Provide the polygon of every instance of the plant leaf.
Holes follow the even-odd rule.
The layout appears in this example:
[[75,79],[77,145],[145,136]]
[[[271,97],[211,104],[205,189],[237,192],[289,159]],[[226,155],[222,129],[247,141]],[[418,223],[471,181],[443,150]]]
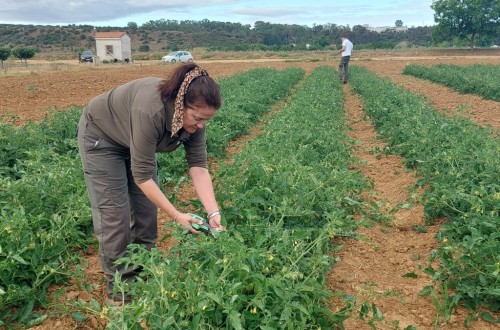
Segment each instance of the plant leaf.
[[410,273],[407,273],[403,275],[402,276],[402,277],[413,278],[418,278],[418,275],[417,274],[413,272],[408,272]]

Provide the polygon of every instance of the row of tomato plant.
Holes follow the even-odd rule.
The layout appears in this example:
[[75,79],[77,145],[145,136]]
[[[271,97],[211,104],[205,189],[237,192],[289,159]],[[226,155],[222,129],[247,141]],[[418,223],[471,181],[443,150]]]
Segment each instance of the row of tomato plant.
[[[66,283],[69,278],[76,276],[74,266],[80,264],[79,251],[96,242],[92,239],[91,214],[76,143],[76,127],[82,108],[72,108],[65,111],[55,112],[37,123],[31,122],[19,128],[6,124],[0,126],[0,308],[0,325],[9,324],[16,321],[20,324],[33,324],[48,316],[33,313],[34,307],[47,305],[47,289],[54,284]],[[231,113],[232,115],[218,116],[211,122],[209,146],[224,146],[233,138],[244,133],[275,101],[288,95],[292,86],[302,78],[305,73],[300,69],[278,70],[258,69],[218,81],[225,95],[239,94],[239,98],[226,97],[221,114]],[[180,149],[170,157],[160,158],[161,175],[164,184],[178,183],[186,170],[183,160],[183,153]],[[221,149],[210,147],[209,151],[211,156],[220,154]],[[259,105],[249,109],[246,104],[257,98]],[[231,127],[231,134],[227,134],[227,127]]]
[[75,131],[80,109],[71,109],[46,118],[39,123],[30,123],[20,128],[2,124],[0,129],[2,174],[0,181],[0,325],[17,320],[21,322],[34,318],[33,308],[47,303],[46,291],[51,284],[63,282],[71,272],[71,267],[79,260],[73,250],[85,248],[91,241],[88,203],[85,187],[81,177],[81,167],[77,152]]
[[[218,80],[223,98],[223,106],[212,120],[207,123],[207,129],[209,133],[207,137],[207,147],[210,157],[220,157],[224,155],[227,144],[247,132],[261,116],[270,110],[270,105],[289,94],[292,87],[304,76],[305,72],[299,68],[292,68],[280,71],[263,68],[259,68],[225,79]],[[162,185],[175,186],[183,179],[186,168],[183,148],[179,148],[176,152],[167,154],[158,154],[158,161],[160,168],[159,175]],[[170,198],[176,198],[173,194]]]
[[[500,238],[498,229],[500,225],[500,183],[498,179],[500,171],[500,146],[493,130],[482,128],[465,118],[444,116],[430,106],[424,97],[411,93],[386,79],[382,79],[367,70],[356,67],[352,69],[352,81],[355,91],[361,95],[365,108],[379,133],[388,143],[387,151],[403,156],[408,167],[416,169],[420,176],[417,185],[426,189],[422,199],[428,224],[439,218],[447,219],[437,236],[441,246],[432,253],[429,265],[425,270],[441,285],[442,296],[450,312],[458,304],[463,304],[474,312],[484,307],[494,312],[499,311],[500,293]],[[487,320],[494,320],[490,313],[486,312],[480,315]],[[432,260],[441,260],[438,266],[431,266]],[[421,294],[432,292],[432,288],[426,288]],[[445,313],[447,319],[451,313]]]
[[445,85],[463,94],[477,94],[487,99],[500,101],[500,69],[500,65],[493,65],[477,64],[469,66],[462,66],[446,64],[439,64],[431,67],[416,65],[409,65],[404,68],[403,74],[410,75]]
[[103,308],[95,311],[109,319],[108,329],[141,329],[141,324],[151,329],[329,329],[340,325],[351,313],[353,306],[348,304],[337,312],[329,304],[331,293],[325,288],[326,274],[334,262],[332,238],[341,235],[352,236],[355,227],[354,216],[372,208],[361,200],[360,194],[371,185],[359,174],[349,171],[349,165],[352,161],[343,112],[343,95],[339,84],[334,82],[335,71],[331,68],[319,68],[314,71],[293,95],[288,105],[271,117],[258,136],[249,142],[230,164],[222,164],[216,173],[218,199],[223,202],[222,206],[227,232],[220,234],[217,240],[204,236],[189,236],[174,230],[175,238],[179,243],[166,255],[155,249],[149,252],[134,246],[129,258],[121,261],[143,267],[145,280],[140,279],[132,284],[114,283],[133,294],[133,302],[118,309]]

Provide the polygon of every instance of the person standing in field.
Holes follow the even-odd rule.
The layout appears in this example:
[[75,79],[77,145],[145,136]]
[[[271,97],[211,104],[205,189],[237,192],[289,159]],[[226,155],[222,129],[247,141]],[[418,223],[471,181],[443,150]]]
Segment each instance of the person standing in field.
[[117,271],[123,281],[133,281],[140,270],[114,263],[127,254],[127,246],[132,243],[141,244],[150,249],[155,246],[157,238],[157,213],[159,208],[175,221],[193,233],[198,233],[190,224],[199,222],[188,214],[178,211],[162,192],[158,181],[156,152],[172,152],[183,144],[190,175],[197,194],[207,213],[210,226],[215,229],[226,230],[221,224],[221,215],[216,201],[211,177],[207,168],[206,134],[205,125],[216,113],[222,103],[219,85],[205,71],[194,63],[178,66],[168,79],[150,77],[134,80],[95,97],[86,106],[79,121],[78,132],[78,145],[84,173],[84,177],[91,203],[94,230],[99,244],[99,259],[107,280],[108,297],[116,303],[127,303],[130,297],[113,293],[113,279]]
[[339,65],[338,74],[339,72],[339,78],[341,83],[346,84],[348,80],[349,72],[349,63],[353,48],[353,43],[348,39],[346,35],[341,35],[342,45],[341,49],[339,50],[337,54],[341,54],[341,59]]

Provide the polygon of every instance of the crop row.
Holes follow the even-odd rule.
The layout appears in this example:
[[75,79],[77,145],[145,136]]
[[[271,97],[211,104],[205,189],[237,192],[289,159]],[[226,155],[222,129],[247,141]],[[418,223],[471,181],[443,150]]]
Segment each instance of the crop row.
[[223,201],[224,221],[229,229],[216,240],[206,237],[194,237],[176,233],[175,237],[180,243],[171,249],[168,256],[157,250],[150,252],[138,249],[125,261],[142,266],[147,280],[133,283],[128,288],[134,295],[133,302],[119,309],[101,311],[109,320],[109,329],[134,329],[143,324],[152,329],[329,329],[347,318],[350,311],[348,307],[335,314],[328,302],[332,293],[325,289],[326,273],[333,264],[331,237],[338,235],[352,235],[354,214],[364,210],[364,204],[358,195],[369,185],[361,176],[348,170],[352,158],[343,120],[343,96],[338,84],[334,84],[335,71],[331,68],[318,68],[310,75],[292,97],[290,103],[271,117],[259,136],[249,142],[230,164],[223,164],[216,174],[218,185],[218,199]]
[[[233,140],[247,132],[263,114],[270,111],[272,104],[288,95],[291,89],[304,75],[304,70],[297,68],[293,68],[281,71],[265,69],[254,69],[242,74],[218,80],[223,96],[223,106],[212,120],[207,123],[207,149],[210,157],[220,157],[224,155],[228,142]],[[185,176],[186,166],[183,148],[179,148],[175,153],[157,154],[160,169],[159,176],[163,185],[174,185]]]
[[[439,266],[424,269],[437,281],[441,282],[441,292],[451,310],[459,302],[474,311],[481,307],[486,307],[493,311],[498,311],[500,304],[500,256],[498,252],[500,248],[500,183],[497,178],[500,171],[500,145],[490,130],[481,128],[467,119],[456,117],[445,117],[431,107],[423,97],[409,92],[385,79],[381,79],[368,71],[355,67],[353,71],[352,78],[354,89],[363,99],[366,111],[371,117],[378,132],[387,141],[389,152],[404,156],[408,167],[416,169],[422,178],[416,184],[425,188],[423,200],[427,222],[433,222],[438,218],[443,217],[447,219],[437,237],[441,246],[433,252],[431,261],[438,258],[441,262]],[[428,288],[422,293],[428,293],[432,290]]]
[[403,71],[403,74],[411,75],[420,78],[429,80],[449,87],[463,94],[477,94],[482,96],[487,99],[500,101],[500,69],[500,65],[489,65],[479,64],[468,66],[463,66],[440,64],[430,67],[415,65],[407,65]]
[[[0,127],[0,213],[0,324],[17,321],[21,324],[33,324],[47,316],[32,313],[35,306],[45,306],[47,302],[47,288],[53,284],[62,283],[75,276],[74,266],[80,262],[79,252],[95,242],[92,236],[91,218],[88,199],[83,179],[80,161],[76,145],[76,126],[82,109],[72,108],[49,116],[39,123],[29,123],[21,128],[5,125]],[[280,71],[265,69],[259,69],[219,81],[224,93],[233,94],[239,93],[240,98],[227,98],[220,112],[233,114],[224,118],[216,117],[211,123],[210,146],[225,146],[229,140],[244,133],[273,102],[288,95],[292,86],[303,77],[304,71],[297,69]],[[178,183],[185,170],[182,152],[178,152],[169,157],[160,160],[162,183]],[[257,99],[261,105],[247,108],[248,100]],[[221,151],[216,148],[209,148],[211,157]],[[229,126],[231,133],[226,132]]]

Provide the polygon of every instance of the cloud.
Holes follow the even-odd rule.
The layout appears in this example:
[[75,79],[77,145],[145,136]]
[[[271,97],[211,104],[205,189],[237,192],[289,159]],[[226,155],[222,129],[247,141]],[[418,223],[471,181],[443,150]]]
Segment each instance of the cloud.
[[81,22],[99,22],[137,15],[152,13],[159,11],[170,13],[179,12],[187,12],[205,7],[217,6],[236,2],[227,0],[168,0],[138,0],[140,1],[126,0],[123,1],[115,0],[5,0],[0,9],[0,20],[4,22],[26,22],[40,24],[63,23],[71,24]]
[[307,11],[302,8],[293,8],[287,7],[289,8],[279,7],[265,7],[261,8],[247,7],[240,8],[230,11],[233,13],[239,15],[253,16],[262,17],[278,17],[294,15],[298,15],[307,14]]
[[411,24],[434,21],[430,7],[433,0],[351,0],[347,3],[335,4],[330,0],[317,0],[311,3],[291,0],[132,0],[3,0],[0,9],[0,22],[20,24],[85,24],[119,26],[125,26],[131,21],[142,23],[163,18],[180,21],[185,20],[199,21],[206,18],[211,21],[238,22],[244,24],[252,24],[256,21],[264,21],[273,23],[309,25],[318,24],[356,25],[367,24],[374,26],[393,25],[396,19],[400,19]]

